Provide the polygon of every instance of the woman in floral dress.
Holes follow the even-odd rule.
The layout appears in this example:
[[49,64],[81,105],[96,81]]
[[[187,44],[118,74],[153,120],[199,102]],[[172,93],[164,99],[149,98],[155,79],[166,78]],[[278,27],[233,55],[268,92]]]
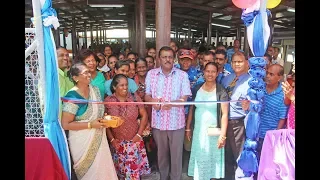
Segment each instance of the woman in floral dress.
[[[119,117],[123,119],[124,123],[117,128],[107,129],[107,135],[110,142],[112,146],[111,149],[116,171],[120,179],[131,180],[139,180],[142,175],[146,174],[150,174],[151,170],[150,169],[145,147],[144,143],[142,139],[142,133],[145,128],[147,124],[147,113],[143,105],[115,105],[105,104],[106,112],[110,115]],[[136,94],[129,93],[128,88],[128,82],[127,77],[121,74],[117,74],[113,79],[110,87],[113,94],[105,98],[105,102],[135,102],[133,101],[142,102],[141,98]],[[141,121],[139,125],[137,119],[139,115]]]

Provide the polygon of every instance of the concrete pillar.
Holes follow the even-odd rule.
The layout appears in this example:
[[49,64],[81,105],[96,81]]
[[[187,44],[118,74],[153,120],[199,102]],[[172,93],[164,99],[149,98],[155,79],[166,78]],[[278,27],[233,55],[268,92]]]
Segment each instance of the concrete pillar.
[[[60,27],[59,27],[55,30],[54,31],[54,38],[56,46],[57,47],[61,46],[60,41]],[[56,13],[57,11],[57,18],[59,18],[59,12],[57,9]]]
[[204,31],[202,31],[202,42],[206,41],[205,40]]
[[87,37],[88,39],[87,32],[87,24],[85,21],[84,26],[84,48],[85,48],[89,47],[87,45]]
[[90,46],[92,47],[93,41],[94,41],[93,36],[93,26],[94,25],[90,24],[90,36],[91,42]]
[[72,20],[72,50],[73,58],[74,58],[77,52],[77,36],[76,38],[77,34],[76,29],[75,17],[73,15]]
[[136,7],[136,4],[131,10],[131,12],[134,12],[131,19],[131,24],[132,28],[130,29],[132,29],[131,36],[132,41],[130,43],[132,48],[135,50],[137,42],[136,44],[136,32],[137,34],[136,29],[137,31],[136,26],[136,19],[135,21],[136,17],[136,13],[135,15],[136,9],[135,11]]
[[96,42],[98,46],[100,44],[99,37],[100,39],[99,33],[99,29],[97,25],[96,30]]
[[103,44],[103,34],[102,27],[100,27],[99,30],[100,34],[99,38],[100,42],[100,44]]
[[139,49],[138,53],[140,57],[144,57],[146,53],[146,22],[145,5],[145,0],[138,0],[139,2],[139,28],[140,34],[139,32],[140,37],[138,41],[139,43]]
[[240,50],[241,48],[241,26],[238,26],[236,30],[237,30],[236,33],[236,39],[238,39],[240,44]]
[[212,13],[213,12],[209,11],[208,18],[208,26],[207,41],[207,46],[208,48],[211,44],[211,39],[212,25]]
[[178,41],[178,30],[176,26],[175,31],[175,41]]
[[[171,0],[156,0],[156,4],[155,8],[156,14],[156,42],[157,54],[161,47],[165,46],[169,46],[170,41],[171,21]],[[159,56],[156,61],[156,67],[159,67],[160,65]]]
[[219,41],[219,33],[217,29],[216,31],[216,42],[215,43],[217,48]]
[[188,24],[188,40],[191,44],[191,25],[189,21]]
[[140,31],[139,26],[140,28],[139,13],[139,2],[140,4],[139,0],[136,0],[135,9],[135,23],[136,37],[136,41],[135,45],[137,46],[133,47],[133,51],[137,52],[139,51],[139,47],[140,43],[138,41],[140,38]]
[[273,39],[274,25],[273,21],[270,17],[269,21],[270,33],[269,42],[268,40],[268,45],[272,45]]
[[64,33],[63,34],[63,47],[67,48],[66,45],[67,47],[66,41],[66,37]]

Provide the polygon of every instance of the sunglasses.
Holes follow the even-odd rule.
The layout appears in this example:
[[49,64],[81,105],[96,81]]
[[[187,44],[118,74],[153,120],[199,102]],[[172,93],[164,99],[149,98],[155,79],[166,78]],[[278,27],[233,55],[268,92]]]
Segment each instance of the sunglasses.
[[182,50],[179,52],[179,56],[185,55],[189,55],[194,56],[194,55],[191,51],[187,50]]

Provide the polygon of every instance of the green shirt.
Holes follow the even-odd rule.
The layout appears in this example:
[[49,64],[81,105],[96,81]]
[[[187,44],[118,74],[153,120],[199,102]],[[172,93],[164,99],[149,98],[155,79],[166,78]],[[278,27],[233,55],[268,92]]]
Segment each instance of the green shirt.
[[[59,87],[60,97],[64,97],[71,88],[75,86],[74,85],[72,81],[71,81],[67,75],[67,71],[63,71],[59,68],[58,67],[59,81]],[[60,98],[59,116],[59,118],[61,118],[62,110],[62,102]]]
[[101,72],[97,72],[97,74],[95,78],[91,80],[91,83],[90,84],[99,88],[99,89],[101,96],[102,100],[101,98],[102,102],[104,99],[105,89],[105,85],[104,87],[105,81],[106,81],[104,76]]

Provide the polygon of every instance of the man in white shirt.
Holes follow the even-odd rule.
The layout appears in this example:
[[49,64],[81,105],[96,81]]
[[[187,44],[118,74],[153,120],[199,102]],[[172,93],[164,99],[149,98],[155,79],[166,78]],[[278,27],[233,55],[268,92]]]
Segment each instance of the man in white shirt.
[[280,51],[280,48],[276,47],[272,47],[274,48],[273,57],[272,64],[281,64],[279,65],[284,66],[284,60],[282,59],[278,56]]

